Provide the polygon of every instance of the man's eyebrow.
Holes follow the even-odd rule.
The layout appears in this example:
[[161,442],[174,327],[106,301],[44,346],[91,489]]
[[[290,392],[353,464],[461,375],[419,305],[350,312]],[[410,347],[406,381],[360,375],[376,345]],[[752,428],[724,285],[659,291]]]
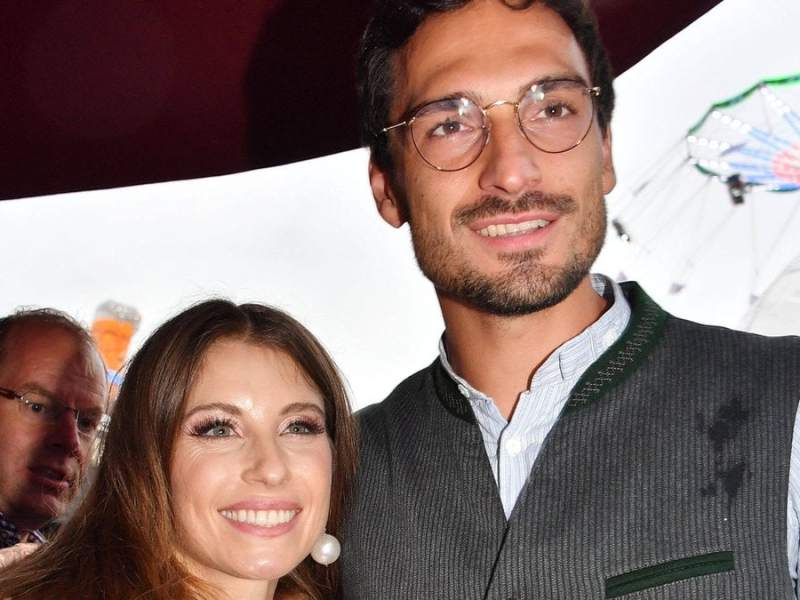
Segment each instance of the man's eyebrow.
[[[481,93],[470,90],[456,90],[445,95],[421,100],[416,102],[401,113],[400,121],[407,120],[421,108],[426,105],[435,102],[442,102],[453,101],[463,98],[467,98],[482,107],[489,103],[500,99],[487,99]],[[574,72],[562,72],[536,78],[524,84],[517,89],[515,98],[507,98],[504,100],[516,100],[534,85],[547,83],[554,81],[572,81],[577,82],[588,88],[589,84],[584,77]]]
[[455,91],[443,96],[439,96],[432,98],[424,99],[414,103],[408,108],[401,113],[400,121],[404,121],[409,119],[421,108],[428,104],[436,102],[441,102],[456,101],[462,98],[467,98],[479,104],[480,104],[480,97],[473,92],[464,90],[462,91]]
[[520,87],[518,90],[518,95],[520,96],[535,85],[544,84],[555,81],[568,81],[577,82],[586,87],[590,87],[587,81],[579,74],[572,72],[570,73],[564,72],[537,78]]
[[242,412],[240,408],[232,404],[219,402],[213,402],[194,407],[186,413],[184,418],[188,418],[197,413],[200,412],[212,410],[218,410],[234,416],[239,416]]
[[309,402],[297,402],[286,405],[281,411],[281,415],[285,415],[292,412],[297,412],[307,410],[311,410],[316,412],[320,414],[320,416],[325,417],[325,411],[320,406],[315,403]]
[[34,382],[27,382],[19,386],[22,391],[22,395],[29,392],[34,392],[46,397],[51,400],[59,400],[56,394],[49,390]]

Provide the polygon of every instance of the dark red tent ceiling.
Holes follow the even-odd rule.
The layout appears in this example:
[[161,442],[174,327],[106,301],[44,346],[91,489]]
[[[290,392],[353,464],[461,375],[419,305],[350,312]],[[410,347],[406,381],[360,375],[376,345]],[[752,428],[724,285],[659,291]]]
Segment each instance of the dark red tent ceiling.
[[[239,0],[230,3],[211,0],[55,0],[47,2],[5,2],[0,5],[0,190],[0,199],[217,175],[311,158],[357,147],[352,55],[367,16],[369,0],[332,1],[306,0]],[[643,0],[592,0],[617,74],[625,70],[721,0],[675,0],[666,3]]]

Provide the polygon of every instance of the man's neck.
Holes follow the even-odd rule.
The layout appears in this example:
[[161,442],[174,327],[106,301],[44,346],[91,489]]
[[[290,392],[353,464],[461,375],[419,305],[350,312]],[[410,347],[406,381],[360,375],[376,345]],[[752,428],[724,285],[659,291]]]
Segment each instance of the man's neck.
[[458,300],[439,295],[439,299],[446,327],[446,339],[448,359],[454,370],[474,387],[492,398],[503,416],[510,420],[520,393],[528,389],[531,379],[538,368],[556,348],[577,335],[597,320],[607,308],[607,302],[593,290],[588,275],[567,298],[553,307],[527,315],[507,317],[488,314]]

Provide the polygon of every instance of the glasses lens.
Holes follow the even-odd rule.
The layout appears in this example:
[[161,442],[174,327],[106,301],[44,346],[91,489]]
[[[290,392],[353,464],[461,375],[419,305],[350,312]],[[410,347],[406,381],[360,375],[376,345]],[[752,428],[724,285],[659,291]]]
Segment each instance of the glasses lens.
[[[20,409],[24,418],[32,423],[46,425],[50,425],[56,423],[64,412],[70,412],[71,415],[76,415],[75,411],[64,406],[54,400],[36,392],[28,392],[23,395],[24,402],[20,403]],[[103,416],[102,411],[79,411],[76,416],[76,423],[79,434],[85,438],[91,438],[95,436],[102,422]]]
[[52,400],[43,395],[33,392],[25,392],[23,398],[24,401],[20,403],[20,409],[24,417],[32,422],[43,423],[53,422],[57,416],[57,409]]
[[485,143],[486,130],[482,110],[470,100],[463,98],[437,101],[424,106],[415,113],[410,126],[413,141],[421,157],[432,166],[440,170],[451,171],[466,167],[476,159]]
[[527,91],[520,102],[518,111],[521,128],[531,143],[545,152],[557,153],[571,149],[580,143],[589,131],[593,115],[593,103],[592,98],[583,84],[579,82],[562,80],[542,83],[534,85]]
[[78,430],[83,436],[92,437],[97,434],[104,422],[105,415],[101,412],[79,412],[77,419]]

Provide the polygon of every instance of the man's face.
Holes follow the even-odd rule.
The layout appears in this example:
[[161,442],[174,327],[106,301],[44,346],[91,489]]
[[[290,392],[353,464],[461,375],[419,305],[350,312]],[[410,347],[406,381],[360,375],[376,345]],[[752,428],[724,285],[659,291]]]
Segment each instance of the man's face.
[[[64,513],[80,485],[89,456],[91,441],[79,436],[73,411],[64,411],[55,424],[40,424],[24,419],[17,401],[0,398],[0,419],[3,424],[3,434],[0,438],[0,510],[21,529],[33,529]],[[103,364],[96,352],[63,328],[37,324],[21,324],[13,327],[6,338],[4,358],[0,364],[0,385],[22,394],[33,391],[39,392],[79,411],[103,411],[105,407],[105,381]]]
[[[561,154],[548,154],[530,145],[518,128],[513,105],[494,106],[489,113],[492,128],[489,142],[475,164],[457,172],[439,172],[428,166],[418,155],[405,127],[389,133],[394,166],[391,175],[371,163],[369,176],[380,213],[394,227],[409,221],[418,264],[442,297],[464,302],[492,314],[525,314],[558,303],[570,293],[587,274],[603,243],[606,219],[604,197],[615,185],[609,135],[604,136],[595,120],[586,138],[576,147]],[[581,49],[565,22],[554,11],[537,4],[524,11],[513,11],[496,0],[476,0],[463,9],[429,17],[395,58],[395,91],[389,122],[398,122],[411,107],[449,96],[467,96],[483,107],[500,99],[516,101],[527,86],[548,78],[578,79],[592,85]],[[532,221],[538,227],[514,232],[529,227]]]

